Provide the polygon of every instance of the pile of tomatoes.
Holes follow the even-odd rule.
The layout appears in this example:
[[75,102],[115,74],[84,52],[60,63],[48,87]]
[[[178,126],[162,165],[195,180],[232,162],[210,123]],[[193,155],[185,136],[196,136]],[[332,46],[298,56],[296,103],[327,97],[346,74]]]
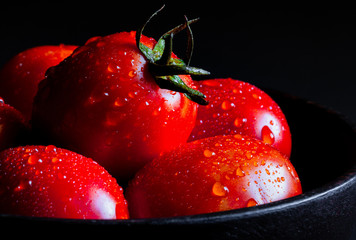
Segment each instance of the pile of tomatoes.
[[289,159],[291,151],[291,135],[286,118],[277,103],[263,91],[249,83],[232,79],[210,79],[193,82],[191,75],[208,73],[189,65],[170,51],[173,35],[184,29],[190,30],[188,19],[184,24],[168,32],[157,41],[142,34],[142,30],[129,32],[121,32],[102,37],[93,37],[80,47],[67,45],[34,47],[16,55],[0,71],[0,195],[0,213],[32,216],[70,218],[115,219],[169,217],[216,212],[264,204],[298,195],[302,192],[300,180]]

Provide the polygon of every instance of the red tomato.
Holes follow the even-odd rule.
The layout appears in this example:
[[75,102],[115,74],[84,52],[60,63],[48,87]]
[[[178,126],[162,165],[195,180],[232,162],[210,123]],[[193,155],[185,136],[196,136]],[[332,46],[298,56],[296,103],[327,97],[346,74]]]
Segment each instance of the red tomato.
[[195,127],[192,132],[189,141],[218,135],[235,134],[241,134],[251,136],[261,140],[266,143],[271,145],[289,157],[291,152],[291,133],[286,119],[282,111],[275,101],[263,91],[249,83],[229,78],[227,79],[214,79],[201,81],[198,89],[206,95],[209,105],[205,106],[199,106],[196,123]]
[[[39,90],[34,102],[33,121],[34,129],[45,134],[56,143],[92,158],[103,166],[112,174],[119,179],[126,179],[131,176],[146,163],[164,151],[167,151],[185,142],[194,126],[196,115],[197,104],[191,101],[181,93],[160,88],[156,83],[154,78],[149,69],[147,60],[137,47],[136,43],[135,32],[122,32],[102,37],[96,37],[91,39],[83,46],[76,49],[73,54],[57,66],[49,69],[47,77],[40,85]],[[141,43],[152,49],[157,42],[153,39],[142,36]],[[188,74],[179,76],[187,85],[192,86],[192,79]]]
[[289,160],[277,150],[256,139],[236,134],[232,136],[219,136],[203,139],[188,143],[155,159],[139,171],[126,190],[126,198],[129,205],[130,217],[135,218],[147,218],[168,217],[208,213],[248,207],[268,203],[297,195],[302,192],[300,181],[294,168]]
[[0,153],[0,213],[42,217],[70,218],[91,219],[128,219],[127,205],[123,195],[123,190],[117,183],[115,179],[111,177],[105,169],[92,160],[70,151],[52,146],[25,146],[27,147],[10,148]]
[[4,100],[0,96],[0,151],[5,149],[9,147],[13,147],[21,141],[25,134],[27,130],[27,126],[26,126],[23,115],[18,111],[9,105],[5,104]]
[[18,54],[11,59],[3,67],[0,71],[0,95],[11,105],[24,114],[26,120],[28,121],[31,116],[33,99],[37,91],[37,86],[40,81],[44,79],[46,70],[50,67],[56,65],[72,53],[76,46],[66,45],[61,45],[55,46],[41,46],[32,48],[24,51]]

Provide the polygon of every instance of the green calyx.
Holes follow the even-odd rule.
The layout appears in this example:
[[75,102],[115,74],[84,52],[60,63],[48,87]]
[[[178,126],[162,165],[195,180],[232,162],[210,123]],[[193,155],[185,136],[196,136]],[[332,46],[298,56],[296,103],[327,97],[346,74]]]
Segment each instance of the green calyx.
[[[164,5],[150,17],[146,22],[136,33],[136,44],[138,48],[148,61],[150,71],[159,87],[163,89],[167,89],[179,92],[184,93],[187,98],[201,105],[207,105],[208,103],[205,99],[205,95],[198,91],[188,86],[178,75],[210,75],[208,71],[202,69],[189,66],[190,61],[193,49],[193,37],[191,29],[189,25],[197,21],[199,19],[188,20],[185,16],[185,23],[174,28],[162,35],[153,49],[151,49],[140,42],[143,30],[149,21],[163,9]],[[174,35],[185,29],[187,29],[188,36],[186,56],[187,65],[182,59],[172,58],[173,39]]]

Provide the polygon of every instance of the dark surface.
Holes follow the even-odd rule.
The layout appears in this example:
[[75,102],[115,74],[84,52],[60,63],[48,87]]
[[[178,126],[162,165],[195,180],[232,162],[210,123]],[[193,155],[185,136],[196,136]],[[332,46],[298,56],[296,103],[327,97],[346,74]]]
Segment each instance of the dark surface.
[[279,103],[288,118],[293,136],[293,150],[291,159],[300,177],[304,191],[302,195],[274,203],[232,211],[204,215],[162,219],[128,220],[120,221],[66,220],[5,216],[0,215],[0,226],[3,231],[13,232],[13,228],[21,229],[21,233],[35,236],[40,231],[55,232],[55,236],[77,235],[81,237],[88,236],[116,234],[120,236],[130,236],[130,239],[145,239],[151,237],[157,239],[288,239],[311,239],[315,240],[338,239],[350,239],[352,230],[355,226],[356,212],[356,134],[355,129],[338,115],[310,102],[276,93],[269,92],[274,99]]

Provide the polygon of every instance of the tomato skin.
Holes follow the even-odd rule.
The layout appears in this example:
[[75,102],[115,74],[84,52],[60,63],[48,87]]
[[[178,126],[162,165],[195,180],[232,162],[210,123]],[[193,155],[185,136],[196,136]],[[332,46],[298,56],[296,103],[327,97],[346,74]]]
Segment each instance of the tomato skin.
[[105,169],[92,160],[83,156],[67,150],[58,148],[54,146],[27,146],[7,149],[0,153],[0,191],[1,195],[0,204],[0,213],[41,217],[92,219],[128,219],[127,203],[124,198],[122,188],[117,184],[115,179],[110,176]]
[[249,135],[265,142],[271,145],[289,157],[291,153],[292,142],[290,130],[286,119],[282,111],[276,102],[262,90],[251,84],[241,81],[228,78],[226,79],[214,79],[199,81],[200,85],[197,85],[198,90],[204,93],[210,105],[205,106],[199,106],[197,116],[196,125],[192,132],[188,141],[192,141],[204,138],[218,135],[237,134]]
[[[33,122],[34,128],[39,132],[45,132],[48,137],[57,144],[92,158],[107,169],[112,174],[120,180],[128,179],[140,168],[146,163],[163,152],[171,149],[187,140],[195,122],[197,104],[192,102],[180,93],[162,89],[158,87],[149,71],[147,61],[137,48],[135,40],[135,32],[122,32],[102,37],[96,37],[91,39],[83,46],[75,50],[72,55],[57,66],[49,69],[45,80],[40,83],[39,91],[34,101]],[[141,42],[152,49],[155,44],[155,40],[142,35]],[[187,84],[192,85],[192,80],[189,75],[180,76]]]
[[62,45],[50,45],[34,47],[17,54],[6,63],[0,71],[0,95],[5,99],[7,103],[19,110],[24,116],[27,122],[30,119],[32,111],[32,103],[37,91],[37,86],[40,81],[44,79],[46,70],[50,67],[56,65],[72,53],[77,46],[60,44]]
[[0,151],[10,147],[14,147],[15,146],[24,140],[25,136],[28,131],[28,127],[24,119],[23,115],[17,110],[11,106],[5,103],[5,102],[0,96]]
[[180,216],[216,212],[253,206],[267,203],[298,195],[302,192],[300,181],[296,172],[290,161],[277,150],[256,139],[236,134],[236,135],[219,136],[203,139],[188,143],[155,159],[139,171],[126,190],[126,198],[129,204],[130,218],[151,218]]

